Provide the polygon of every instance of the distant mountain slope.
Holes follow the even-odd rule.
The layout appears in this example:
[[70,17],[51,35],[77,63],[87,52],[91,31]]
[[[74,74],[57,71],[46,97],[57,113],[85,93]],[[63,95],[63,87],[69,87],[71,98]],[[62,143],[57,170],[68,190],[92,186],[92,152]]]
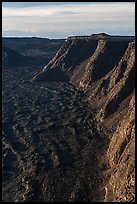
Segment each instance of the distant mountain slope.
[[135,105],[134,101],[135,89],[135,44],[134,37],[116,36],[110,36],[104,33],[94,34],[90,36],[79,36],[69,37],[53,59],[45,66],[41,72],[33,78],[39,81],[47,80],[48,75],[50,72],[50,79],[54,80],[54,75],[55,69],[57,75],[62,72],[65,77],[69,77],[70,82],[74,84],[79,89],[85,92],[87,100],[95,111],[95,116],[99,123],[101,123],[104,127],[103,131],[110,130],[110,142],[106,156],[110,165],[110,179],[105,187],[106,193],[105,197],[107,202],[117,201],[120,202],[133,202],[135,198],[135,194],[134,190],[135,180],[134,174],[135,166],[134,137],[135,139]]
[[19,53],[12,49],[6,47],[2,47],[2,65],[5,66],[14,66],[12,65],[16,66],[24,62],[25,61],[25,57],[19,54]]
[[19,53],[19,54],[24,56],[27,57],[28,63],[29,64],[33,64],[36,66],[44,66],[44,64],[49,62],[55,55],[56,53],[64,43],[64,39],[50,39],[46,38],[28,37],[24,37],[20,38],[14,37],[3,37],[2,40],[2,46],[5,47],[12,49]]
[[38,56],[40,57],[44,56],[49,57],[51,54],[52,58],[54,55],[58,50],[64,42],[64,39],[54,39],[42,38],[32,37],[12,38],[14,37],[10,38],[4,37],[2,39],[2,44],[4,47],[8,47],[15,50],[16,51],[21,54],[26,56],[30,56],[34,57]]

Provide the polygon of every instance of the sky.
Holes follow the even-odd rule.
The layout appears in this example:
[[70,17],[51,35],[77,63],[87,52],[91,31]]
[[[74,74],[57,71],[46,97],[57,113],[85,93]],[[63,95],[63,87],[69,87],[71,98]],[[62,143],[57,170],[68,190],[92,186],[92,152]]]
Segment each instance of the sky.
[[58,38],[66,38],[70,36],[79,35],[90,35],[96,33],[104,32],[111,35],[135,35],[135,2],[2,2],[2,37],[35,37]]

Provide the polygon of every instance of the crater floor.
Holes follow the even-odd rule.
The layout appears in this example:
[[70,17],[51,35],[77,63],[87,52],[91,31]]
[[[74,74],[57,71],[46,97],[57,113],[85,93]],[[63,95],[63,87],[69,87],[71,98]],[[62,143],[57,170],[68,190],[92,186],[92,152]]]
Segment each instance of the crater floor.
[[100,163],[102,155],[107,144],[107,137],[101,132],[101,128],[97,125],[92,112],[92,105],[90,108],[82,92],[78,91],[72,84],[63,82],[38,82],[32,80],[34,73],[38,68],[34,66],[25,66],[14,68],[3,68],[2,85],[2,103],[3,139],[2,158],[3,162],[2,171],[2,196],[3,202],[15,201],[22,202],[47,202],[60,202],[67,201],[71,202],[94,201],[104,201],[105,197],[105,190],[104,186],[107,178],[103,176],[103,172],[108,168],[106,162]]

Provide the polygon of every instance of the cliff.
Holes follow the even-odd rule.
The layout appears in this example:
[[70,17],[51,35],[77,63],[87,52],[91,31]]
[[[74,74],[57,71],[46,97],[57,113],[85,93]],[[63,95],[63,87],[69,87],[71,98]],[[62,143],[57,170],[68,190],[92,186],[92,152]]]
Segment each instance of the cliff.
[[[70,81],[70,83],[74,84],[77,89],[79,89],[86,94],[86,100],[91,105],[91,109],[94,110],[96,120],[101,124],[104,132],[108,129],[109,135],[109,143],[107,149],[103,150],[109,165],[109,170],[104,174],[110,176],[105,187],[105,201],[108,202],[116,201],[123,202],[131,202],[135,201],[135,195],[134,190],[135,180],[134,176],[135,160],[134,144],[135,134],[135,118],[134,114],[135,110],[134,96],[135,82],[135,44],[134,37],[116,36],[110,36],[103,33],[87,36],[69,37],[64,44],[59,50],[53,59],[44,67],[42,71],[33,78],[39,81],[44,80]],[[58,76],[56,80],[55,75]]]

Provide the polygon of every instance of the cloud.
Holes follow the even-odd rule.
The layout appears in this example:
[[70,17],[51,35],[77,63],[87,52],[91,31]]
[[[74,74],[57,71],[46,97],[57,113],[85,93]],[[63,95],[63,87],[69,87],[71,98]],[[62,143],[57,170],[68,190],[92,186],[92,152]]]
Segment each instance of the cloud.
[[[135,4],[127,2],[116,3],[108,2],[85,2],[87,3],[81,2],[46,2],[4,2],[2,10],[2,25],[3,35],[7,35],[7,30],[10,31],[9,34],[13,31],[12,33],[21,34],[20,32],[25,35],[29,33],[33,35],[43,35],[43,32],[55,34],[56,32],[62,36],[66,36],[72,33],[78,33],[88,34],[89,29],[92,27],[92,31],[93,33],[99,30],[112,33],[111,32],[115,30],[116,34],[123,31],[123,35],[128,32],[129,34],[134,33],[135,25]],[[34,30],[37,32],[32,32]]]
[[[72,5],[76,5],[95,4],[92,2],[93,3],[89,2],[2,2],[2,6],[5,7],[19,8],[23,7],[22,8],[30,7],[43,6],[61,6],[68,7],[72,7]],[[104,2],[105,4],[108,3],[112,3],[110,2]]]
[[45,6],[49,6],[62,5],[63,4],[64,6],[65,2],[2,2],[2,6],[4,7],[15,8],[22,8],[31,7],[44,6],[47,5]]

